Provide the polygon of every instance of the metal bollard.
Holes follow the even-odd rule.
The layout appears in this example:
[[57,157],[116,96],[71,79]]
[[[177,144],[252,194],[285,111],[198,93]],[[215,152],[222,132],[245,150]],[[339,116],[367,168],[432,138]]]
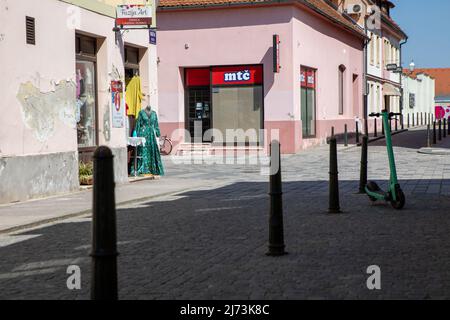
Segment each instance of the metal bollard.
[[427,126],[427,147],[430,148],[431,146],[431,131],[429,123]]
[[374,136],[375,138],[378,137],[377,126],[377,118],[374,118]]
[[421,117],[420,115],[421,121],[421,126],[423,126],[424,125],[423,120],[423,112],[421,112]]
[[384,121],[382,121],[382,136],[385,136],[385,132]]
[[402,112],[401,119],[401,130],[404,130],[404,116]]
[[270,146],[271,169],[270,180],[270,206],[269,229],[269,251],[265,254],[268,256],[279,256],[286,255],[285,249],[284,238],[283,209],[283,203],[282,198],[283,194],[282,189],[281,160],[281,147],[279,141],[273,140]]
[[447,136],[447,122],[445,118],[443,120],[443,138],[446,138]]
[[410,126],[410,115],[408,112],[407,119],[407,127],[409,130]]
[[335,129],[333,125],[331,128],[331,137],[335,137]]
[[363,139],[361,153],[361,158],[360,177],[359,194],[364,194],[366,193],[365,189],[367,184],[367,180],[368,160],[368,137],[363,135]]
[[99,147],[94,154],[94,171],[93,204],[92,239],[92,253],[91,251],[92,263],[91,296],[91,300],[118,300],[117,259],[118,254],[117,249],[116,226],[115,188],[113,162],[113,155],[110,149],[106,147]]
[[397,119],[393,120],[395,121],[395,131],[398,132],[398,120]]
[[437,144],[437,138],[436,127],[436,123],[434,120],[433,125],[433,145]]
[[415,125],[415,117],[413,112],[412,114],[412,127],[416,126]]
[[345,124],[344,133],[344,146],[347,147],[348,145],[348,129],[347,124]]
[[448,134],[450,137],[450,118],[447,119]]
[[334,214],[341,213],[340,206],[339,192],[338,171],[337,147],[337,141],[334,136],[330,141],[330,161],[329,184],[329,208],[328,213]]
[[356,128],[355,126],[356,130],[356,144],[359,144],[360,140],[359,125],[359,124],[360,123],[356,122]]
[[443,121],[439,120],[438,125],[439,132],[438,137],[439,141],[443,140],[442,139],[442,122]]

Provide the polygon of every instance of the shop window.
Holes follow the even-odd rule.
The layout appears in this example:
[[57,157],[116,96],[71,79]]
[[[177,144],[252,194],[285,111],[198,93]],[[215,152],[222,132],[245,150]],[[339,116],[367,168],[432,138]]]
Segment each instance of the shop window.
[[314,69],[307,68],[301,67],[301,109],[302,131],[303,138],[308,138],[317,136],[316,135],[316,72]]
[[97,146],[97,101],[96,78],[96,54],[97,50],[96,39],[77,35],[76,38],[76,113],[77,131],[78,145],[80,149],[93,148]]
[[[235,67],[217,67],[212,69],[212,102],[213,128],[221,132],[221,136],[214,136],[214,142],[218,144],[251,145],[258,145],[261,141],[261,135],[263,111],[263,75],[262,66],[239,66]],[[239,130],[232,134],[230,130]]]
[[339,115],[343,115],[344,114],[345,96],[345,72],[346,68],[344,65],[340,65],[339,68],[339,78],[338,82],[339,98]]

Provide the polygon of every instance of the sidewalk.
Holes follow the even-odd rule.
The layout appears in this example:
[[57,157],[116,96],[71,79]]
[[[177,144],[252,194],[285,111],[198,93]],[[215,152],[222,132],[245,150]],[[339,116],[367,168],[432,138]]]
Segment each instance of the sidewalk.
[[[92,190],[84,190],[76,193],[61,195],[19,203],[12,204],[0,205],[0,234],[3,234],[35,226],[82,215],[92,212]],[[178,177],[170,177],[159,180],[148,180],[117,186],[115,195],[117,206],[140,202],[154,198],[184,192],[193,189],[197,189],[205,186],[204,180],[195,179],[181,179]]]

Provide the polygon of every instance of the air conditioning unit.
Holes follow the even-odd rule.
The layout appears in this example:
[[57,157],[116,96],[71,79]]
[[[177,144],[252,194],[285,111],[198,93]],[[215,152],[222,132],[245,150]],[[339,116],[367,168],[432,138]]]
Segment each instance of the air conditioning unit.
[[362,6],[358,4],[352,4],[347,7],[347,14],[361,14],[362,12]]

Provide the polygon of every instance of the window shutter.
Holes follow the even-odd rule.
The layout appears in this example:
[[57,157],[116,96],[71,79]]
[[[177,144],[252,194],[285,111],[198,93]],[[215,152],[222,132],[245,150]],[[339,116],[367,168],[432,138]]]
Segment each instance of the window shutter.
[[35,18],[30,17],[26,17],[26,43],[32,45],[36,45],[36,37],[35,22]]

